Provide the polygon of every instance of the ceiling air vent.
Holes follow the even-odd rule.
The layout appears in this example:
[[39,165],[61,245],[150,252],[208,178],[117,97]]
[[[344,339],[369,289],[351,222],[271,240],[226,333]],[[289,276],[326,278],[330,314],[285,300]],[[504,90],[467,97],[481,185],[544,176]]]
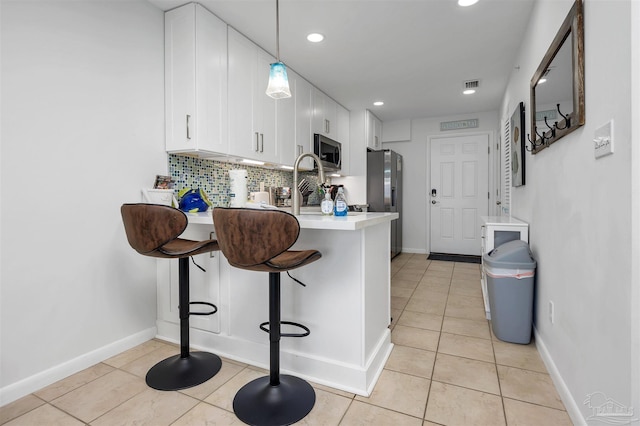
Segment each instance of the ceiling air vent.
[[479,80],[470,80],[464,82],[464,88],[467,89],[475,89],[479,87]]

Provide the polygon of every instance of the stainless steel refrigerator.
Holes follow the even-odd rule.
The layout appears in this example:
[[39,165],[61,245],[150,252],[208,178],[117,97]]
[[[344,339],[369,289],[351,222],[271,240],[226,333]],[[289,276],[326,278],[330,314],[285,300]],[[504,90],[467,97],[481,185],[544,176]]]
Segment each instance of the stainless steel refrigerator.
[[368,210],[374,212],[395,212],[399,213],[399,218],[395,220],[391,221],[391,259],[402,251],[402,156],[391,150],[382,150],[380,151],[369,151],[367,154],[367,196]]

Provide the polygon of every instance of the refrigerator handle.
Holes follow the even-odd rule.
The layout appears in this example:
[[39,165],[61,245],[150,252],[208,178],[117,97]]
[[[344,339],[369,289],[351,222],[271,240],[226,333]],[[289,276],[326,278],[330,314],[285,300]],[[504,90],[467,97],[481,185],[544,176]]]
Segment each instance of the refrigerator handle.
[[397,188],[393,187],[391,189],[391,207],[395,207],[396,205],[396,189]]

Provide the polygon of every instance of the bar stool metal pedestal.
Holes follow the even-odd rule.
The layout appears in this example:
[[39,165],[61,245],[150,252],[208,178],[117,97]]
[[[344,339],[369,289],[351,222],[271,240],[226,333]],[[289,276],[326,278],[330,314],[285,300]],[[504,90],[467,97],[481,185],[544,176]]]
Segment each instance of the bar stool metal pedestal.
[[[309,413],[315,404],[315,392],[309,383],[295,376],[280,374],[280,337],[303,337],[309,335],[309,329],[301,324],[281,320],[280,273],[306,265],[321,258],[321,253],[315,250],[291,251],[287,250],[297,241],[299,233],[299,224],[295,216],[282,211],[227,208],[214,208],[213,218],[219,245],[221,250],[231,265],[238,268],[269,273],[269,321],[260,325],[261,329],[269,332],[270,350],[270,375],[259,378],[247,384],[237,392],[233,404],[234,411],[238,418],[248,424],[265,426],[288,425],[299,421]],[[303,329],[303,333],[281,333],[281,323]]]

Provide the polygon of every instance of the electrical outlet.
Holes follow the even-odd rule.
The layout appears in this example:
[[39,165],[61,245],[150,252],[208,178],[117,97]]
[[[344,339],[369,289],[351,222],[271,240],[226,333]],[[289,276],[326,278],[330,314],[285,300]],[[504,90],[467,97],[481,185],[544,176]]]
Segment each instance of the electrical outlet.
[[554,303],[553,301],[549,301],[548,313],[549,315],[549,320],[551,324],[554,324],[554,313],[555,315],[554,308]]

